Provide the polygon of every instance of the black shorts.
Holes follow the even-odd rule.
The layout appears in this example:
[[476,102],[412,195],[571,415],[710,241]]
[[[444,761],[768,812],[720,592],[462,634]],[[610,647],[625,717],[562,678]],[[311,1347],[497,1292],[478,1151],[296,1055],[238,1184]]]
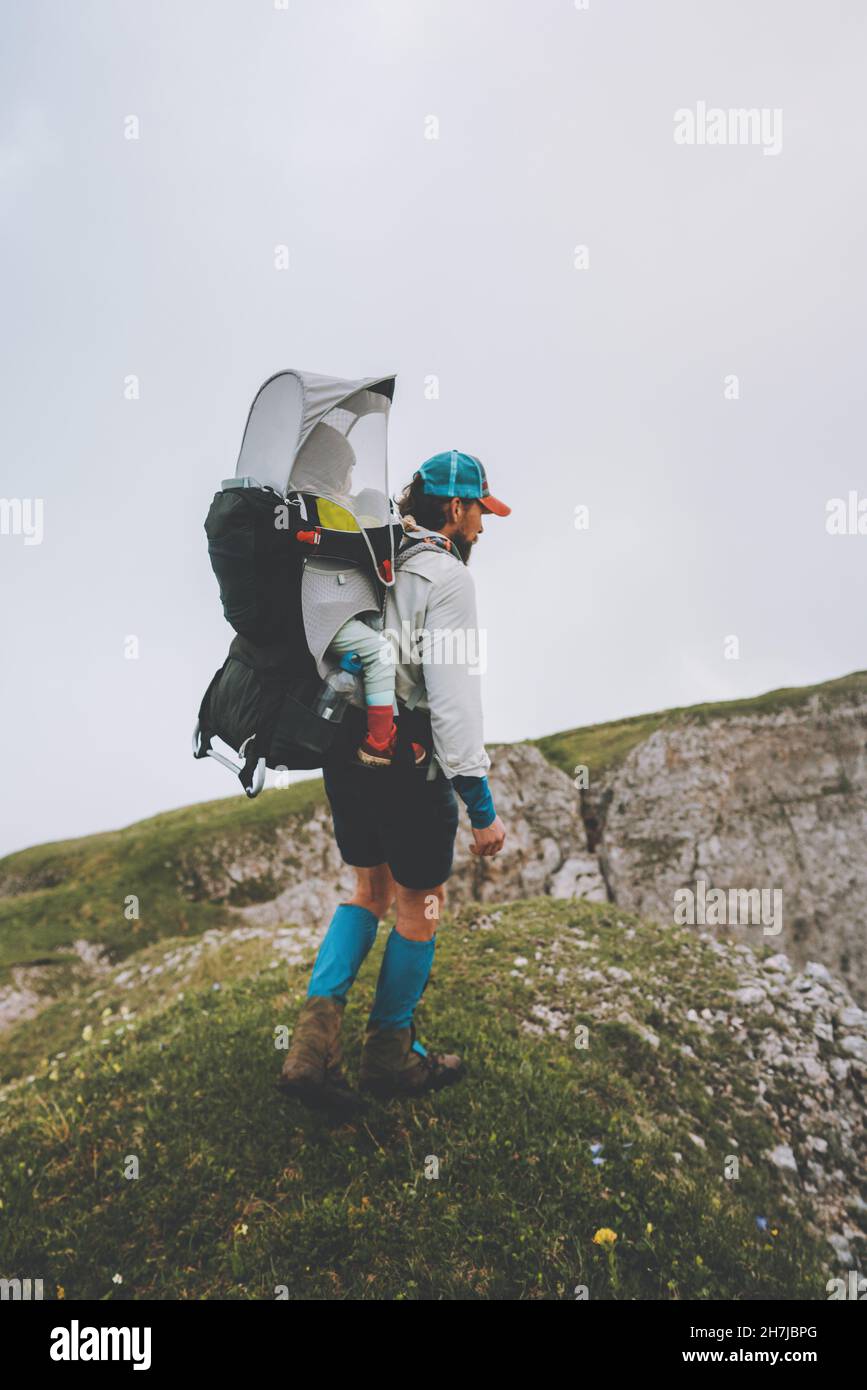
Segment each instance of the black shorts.
[[324,782],[332,813],[336,842],[346,864],[356,867],[372,867],[386,862],[396,882],[409,889],[430,889],[444,883],[451,873],[458,818],[458,803],[450,782],[439,770],[435,779],[427,781],[427,768],[397,767],[373,770],[349,761],[338,761],[323,768]]

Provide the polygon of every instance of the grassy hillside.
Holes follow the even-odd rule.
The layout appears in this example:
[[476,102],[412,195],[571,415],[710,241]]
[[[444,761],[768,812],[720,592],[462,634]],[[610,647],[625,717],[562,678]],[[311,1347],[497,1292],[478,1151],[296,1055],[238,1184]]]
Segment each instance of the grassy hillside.
[[722,718],[771,715],[786,709],[798,709],[815,696],[826,709],[842,700],[867,694],[867,672],[859,671],[837,679],[810,686],[781,688],[750,698],[680,707],[555,733],[533,741],[547,759],[572,776],[577,765],[588,765],[595,780],[617,767],[632,749],[661,727],[685,720],[704,722]]
[[[30,1078],[8,1090],[0,1156],[0,1271],[46,1280],[46,1292],[72,1298],[273,1298],[281,1285],[296,1299],[571,1298],[582,1283],[594,1298],[825,1298],[828,1256],[804,1235],[805,1208],[789,1212],[777,1170],[759,1157],[775,1140],[726,1029],[689,1023],[686,1009],[717,1009],[736,982],[735,955],[723,959],[689,930],[638,924],[612,906],[539,900],[519,903],[487,916],[473,909],[443,923],[435,971],[421,1011],[421,1036],[466,1055],[471,1077],[452,1091],[420,1101],[370,1105],[356,1121],[334,1127],[279,1096],[273,1086],[284,1055],[274,1044],[274,1027],[293,1024],[306,982],[306,959],[286,968],[268,934],[213,933],[213,950],[184,938],[149,945],[78,1001],[57,1004],[71,1030],[62,1049],[46,1041],[46,1014],[19,1028],[17,1047],[34,1065]],[[346,1030],[352,1073],[385,936],[383,931],[353,994]],[[739,1182],[724,1181],[721,1164],[735,1143],[743,1163]],[[590,1026],[590,1047],[578,1050],[573,1037],[578,1024]],[[137,1179],[123,1176],[131,1155],[140,1163]],[[179,813],[174,825],[194,825],[194,813]],[[626,1003],[626,1021],[611,1016]]]
[[[179,866],[184,854],[207,853],[209,843],[217,837],[242,837],[252,849],[258,839],[265,843],[286,818],[321,803],[324,792],[319,778],[264,793],[252,803],[242,796],[208,802],[161,814],[117,831],[35,846],[0,859],[0,984],[7,980],[11,965],[43,964],[74,960],[71,944],[80,939],[101,944],[117,959],[157,939],[178,934],[194,935],[228,919],[222,903],[196,902],[178,894]],[[128,895],[140,898],[140,917],[129,921],[123,911]],[[61,993],[67,975],[59,971],[54,985]]]

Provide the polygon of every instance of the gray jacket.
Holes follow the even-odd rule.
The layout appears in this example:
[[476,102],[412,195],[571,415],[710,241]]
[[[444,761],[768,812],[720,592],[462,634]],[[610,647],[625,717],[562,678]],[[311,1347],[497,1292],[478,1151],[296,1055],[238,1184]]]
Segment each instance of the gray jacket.
[[[484,745],[480,678],[485,668],[485,634],[478,629],[474,581],[468,569],[457,557],[432,544],[402,559],[397,568],[394,586],[388,592],[384,624],[396,651],[396,692],[401,702],[430,711],[435,758],[448,779],[458,775],[485,776],[491,764]],[[419,528],[409,536],[412,541],[434,533]]]

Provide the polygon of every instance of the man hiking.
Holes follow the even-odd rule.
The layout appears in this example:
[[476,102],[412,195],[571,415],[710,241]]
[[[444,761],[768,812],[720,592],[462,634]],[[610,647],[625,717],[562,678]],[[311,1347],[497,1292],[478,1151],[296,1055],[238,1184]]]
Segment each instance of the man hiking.
[[[332,813],[336,840],[344,861],[356,869],[356,893],[337,907],[319,951],[279,1084],[285,1092],[313,1105],[352,1105],[353,1095],[341,1072],[340,1028],[348,992],[375,938],[379,921],[396,902],[396,922],[386,945],[362,1053],[360,1087],[383,1097],[421,1094],[456,1082],[464,1072],[460,1057],[429,1052],[415,1038],[413,1016],[431,972],[439,914],[452,864],[458,817],[456,790],[468,810],[476,855],[494,856],[504,847],[505,829],[496,813],[486,776],[490,761],[484,746],[479,679],[467,655],[478,632],[474,585],[467,566],[486,513],[507,517],[511,509],[490,495],[484,469],[476,458],[453,449],[425,461],[401,496],[399,507],[407,534],[397,557],[394,586],[388,592],[385,625],[389,633],[412,634],[416,649],[409,653],[398,643],[395,674],[398,705],[398,756],[388,770],[369,771],[354,758],[353,729],[324,767],[324,782]],[[420,744],[427,750],[426,766],[417,766],[413,750]],[[351,708],[344,722],[351,726],[363,712]]]

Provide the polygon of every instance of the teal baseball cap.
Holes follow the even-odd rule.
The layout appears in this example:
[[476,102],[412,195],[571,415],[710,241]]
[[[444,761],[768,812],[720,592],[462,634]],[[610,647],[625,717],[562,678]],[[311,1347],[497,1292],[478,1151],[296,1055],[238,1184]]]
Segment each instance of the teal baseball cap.
[[479,500],[483,510],[501,516],[509,516],[511,508],[490,494],[485,470],[479,458],[453,449],[432,456],[421,464],[417,472],[423,481],[423,492],[428,495]]

